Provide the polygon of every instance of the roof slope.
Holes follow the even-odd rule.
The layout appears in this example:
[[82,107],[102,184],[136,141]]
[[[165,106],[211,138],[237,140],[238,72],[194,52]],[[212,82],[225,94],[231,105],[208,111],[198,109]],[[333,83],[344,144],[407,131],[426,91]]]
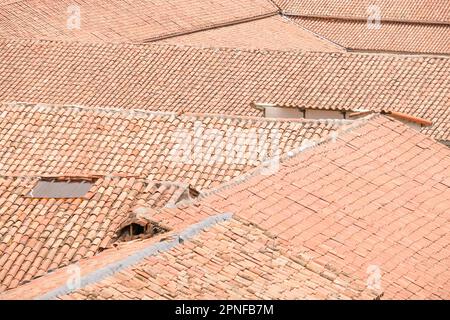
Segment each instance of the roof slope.
[[24,282],[43,275],[50,271],[87,257],[91,257],[101,250],[110,246],[118,231],[120,225],[130,216],[133,207],[140,203],[156,210],[168,205],[174,204],[176,199],[172,199],[179,187],[169,184],[159,185],[152,182],[131,178],[107,177],[98,179],[85,197],[74,199],[45,199],[31,198],[27,196],[39,179],[33,178],[18,178],[0,177],[0,226],[0,249],[2,253],[0,260],[0,291],[13,288]]
[[315,17],[322,17],[352,19],[361,19],[366,20],[368,15],[367,9],[371,6],[376,6],[380,8],[383,20],[390,21],[416,22],[427,23],[437,23],[450,24],[450,2],[446,0],[344,0],[273,0],[281,9],[285,14]]
[[334,42],[350,50],[357,51],[391,52],[412,53],[437,54],[447,55],[450,54],[450,25],[401,23],[393,22],[395,23],[381,21],[380,29],[368,29],[366,21],[342,20],[337,20],[297,17],[291,18],[301,26]]
[[[310,288],[314,288],[313,297],[359,297],[355,292],[363,293],[373,276],[380,287],[375,289],[388,299],[416,298],[445,299],[450,297],[450,242],[448,238],[450,213],[450,150],[401,123],[382,116],[371,116],[313,146],[304,144],[295,155],[282,161],[279,171],[271,175],[261,175],[259,169],[215,190],[193,205],[163,210],[156,216],[161,221],[181,221],[192,223],[220,213],[228,212],[233,214],[233,220],[209,229],[191,243],[187,242],[166,253],[153,255],[101,280],[91,281],[89,285],[64,298],[107,298],[160,297],[181,298],[188,294],[198,294],[198,285],[209,289],[202,297],[213,295],[227,297],[258,297],[255,292],[273,285],[266,295],[271,298],[279,297],[310,296]],[[5,294],[1,298],[34,297],[41,296],[64,284],[68,275],[60,271]],[[93,259],[83,260],[80,265],[83,272],[89,273],[124,258],[124,250],[114,251],[108,250]],[[130,244],[133,252],[149,245],[149,240]],[[263,281],[256,283],[254,269],[262,270]],[[284,272],[271,273],[266,266],[278,269],[285,267]],[[296,263],[305,266],[312,274],[298,266],[297,272],[291,269]],[[230,284],[237,288],[233,293],[224,293]],[[161,271],[162,282],[154,281],[154,275]],[[283,285],[284,291],[276,284],[283,280]],[[379,280],[373,270],[381,272]],[[317,282],[317,273],[323,278]],[[211,273],[220,275],[212,278]]]
[[365,291],[363,283],[358,289],[357,284],[347,284],[315,272],[311,266],[305,266],[298,256],[298,252],[289,252],[289,247],[272,236],[268,232],[255,227],[247,222],[234,219],[221,223],[206,230],[192,240],[167,252],[146,258],[141,262],[116,274],[115,276],[90,285],[74,293],[60,298],[67,299],[216,299],[346,299],[376,298],[374,294]]
[[[0,291],[13,288],[24,282],[43,275],[49,271],[93,255],[110,245],[122,223],[128,219],[134,207],[139,206],[156,210],[183,200],[190,184],[199,191],[216,186],[254,168],[278,152],[283,154],[298,147],[307,139],[316,140],[335,131],[348,121],[288,121],[212,115],[179,115],[167,113],[91,108],[3,104],[0,114],[0,132],[2,148],[0,152],[0,265]],[[27,196],[41,177],[64,179],[87,179],[96,181],[86,197],[73,199],[34,199]],[[172,227],[176,225],[177,217],[164,221],[165,226]],[[187,142],[186,148],[177,146]]]
[[36,103],[75,104],[90,106],[114,106],[120,108],[139,108],[157,111],[186,111],[242,115],[261,115],[260,111],[249,106],[254,101],[323,109],[348,109],[393,110],[433,121],[434,125],[426,129],[426,133],[440,140],[449,140],[450,128],[450,59],[438,57],[415,57],[336,53],[321,53],[220,49],[205,49],[167,45],[91,44],[41,41],[0,41],[0,101],[19,101]]
[[[253,19],[259,17],[276,14],[277,9],[269,0],[234,0],[226,1],[210,0],[206,3],[198,0],[179,0],[175,2],[167,0],[154,0],[150,1],[142,0],[125,1],[115,0],[65,0],[61,1],[45,0],[24,0],[4,4],[0,3],[0,38],[36,38],[65,40],[122,42],[126,41],[137,42],[149,41],[172,36]],[[69,9],[76,4],[80,10],[80,29],[67,28],[74,12]]]
[[331,52],[344,51],[340,47],[326,40],[321,39],[305,29],[300,27],[288,19],[280,16],[274,16],[266,18],[230,26],[183,35],[162,40],[161,42],[167,43],[207,47],[253,48],[258,49],[287,50],[319,51],[324,52]]
[[[328,39],[333,42],[350,50],[363,51],[417,53],[450,55],[450,0],[398,0],[394,1],[386,0],[352,0],[348,1],[328,0],[311,1],[276,0],[283,12],[291,17],[301,26]],[[379,27],[367,25],[379,15],[380,21]]]
[[189,184],[199,190],[211,188],[231,179],[260,164],[276,152],[283,154],[298,147],[306,139],[317,140],[349,122],[347,121],[313,121],[309,120],[287,121],[260,118],[186,114],[180,115],[169,113],[91,108],[71,106],[13,105],[1,105],[0,120],[1,143],[3,147],[0,151],[0,175],[33,177],[48,176],[115,176],[144,178],[157,181],[171,181]]
[[369,266],[376,266],[381,272],[381,283],[385,298],[396,299],[412,298],[445,299],[450,298],[450,241],[448,236],[450,229],[450,150],[446,147],[396,121],[377,116],[360,127],[341,135],[336,139],[301,153],[283,164],[278,172],[271,176],[255,176],[229,190],[223,189],[203,201],[219,210],[232,211],[295,246],[304,248],[307,256],[324,267],[356,279],[367,279]]

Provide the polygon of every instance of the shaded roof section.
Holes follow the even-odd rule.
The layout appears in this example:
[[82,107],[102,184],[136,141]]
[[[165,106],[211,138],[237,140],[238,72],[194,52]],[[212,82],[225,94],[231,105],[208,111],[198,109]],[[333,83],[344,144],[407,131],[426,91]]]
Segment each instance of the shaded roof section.
[[256,49],[293,50],[331,52],[343,51],[343,49],[329,41],[323,39],[300,27],[287,18],[278,15],[270,17],[220,28],[203,31],[170,38],[160,41],[166,43],[187,45],[205,47],[255,48]]
[[[174,209],[165,209],[158,214],[158,221],[174,221],[178,224],[171,230],[182,230],[185,226],[224,212],[233,213],[233,219],[208,228],[194,238],[162,254],[155,254],[105,278],[92,282],[87,286],[63,298],[180,298],[190,295],[206,298],[210,297],[259,298],[277,298],[289,298],[296,294],[302,297],[331,298],[360,298],[367,293],[367,283],[383,298],[392,299],[420,298],[445,299],[450,296],[450,255],[448,234],[450,230],[448,225],[450,200],[450,150],[444,146],[396,121],[381,115],[361,120],[316,144],[301,147],[289,157],[283,157],[280,170],[271,175],[261,175],[260,168],[214,190],[192,205],[184,204]],[[3,294],[1,298],[35,297],[42,296],[65,284],[68,276],[64,269]],[[127,258],[126,252],[142,250],[155,243],[151,239],[126,245],[118,250],[107,250],[94,258],[81,261],[80,265],[84,276]],[[155,276],[159,271],[163,279],[159,283]],[[236,287],[235,291],[225,290],[230,286]]]
[[330,18],[335,18],[363,20],[367,20],[368,14],[367,10],[371,6],[376,6],[380,8],[382,15],[382,19],[386,21],[396,21],[420,23],[435,23],[450,24],[450,2],[446,0],[349,0],[273,0],[280,7],[283,13],[290,15]]
[[[0,37],[7,38],[35,38],[83,41],[134,42],[152,41],[158,39],[254,19],[260,17],[276,14],[277,9],[269,0],[236,0],[224,1],[212,0],[207,2],[198,0],[183,0],[179,1],[157,0],[148,1],[144,0],[123,1],[117,0],[65,0],[61,1],[45,0],[25,0],[13,2],[0,3]],[[70,6],[78,6],[80,14],[80,22],[79,29],[67,26],[72,21],[71,17],[79,13]]]
[[73,104],[89,106],[113,106],[119,108],[138,108],[156,111],[187,111],[236,115],[261,116],[262,112],[249,105],[255,101],[317,109],[345,109],[390,110],[405,113],[432,121],[433,126],[423,131],[439,140],[448,140],[450,130],[450,59],[439,57],[422,57],[336,53],[324,53],[223,49],[205,49],[167,45],[91,44],[43,41],[0,41],[0,101],[21,101],[34,103]]
[[293,20],[303,27],[330,40],[344,47],[348,50],[357,51],[385,52],[404,53],[414,53],[446,55],[450,54],[450,25],[402,23],[381,21],[380,28],[374,29],[367,28],[367,21],[343,20],[314,18],[298,17],[292,17]]
[[154,112],[75,107],[71,106],[64,107],[39,105],[5,104],[1,106],[0,123],[1,143],[3,147],[0,151],[0,175],[13,176],[108,176],[137,177],[160,181],[175,181],[189,184],[198,190],[208,189],[231,179],[260,164],[277,152],[283,154],[298,147],[305,139],[316,140],[334,131],[349,121],[313,121],[309,120],[287,121],[248,117],[163,113]]
[[10,289],[53,270],[87,257],[91,257],[100,251],[110,246],[118,236],[119,227],[137,208],[147,208],[156,212],[166,206],[173,206],[187,187],[186,185],[147,181],[142,179],[113,177],[98,178],[85,196],[72,199],[36,198],[29,197],[30,192],[40,180],[36,178],[20,178],[0,177],[0,249],[2,253],[0,260],[0,291]]

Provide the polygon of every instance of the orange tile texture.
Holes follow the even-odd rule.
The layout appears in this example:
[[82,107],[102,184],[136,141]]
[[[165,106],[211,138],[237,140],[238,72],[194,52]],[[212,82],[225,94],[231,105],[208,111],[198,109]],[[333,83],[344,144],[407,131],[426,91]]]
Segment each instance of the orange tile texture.
[[446,0],[346,0],[274,0],[284,13],[288,14],[315,17],[328,17],[352,19],[362,19],[366,20],[368,15],[367,9],[371,6],[377,6],[381,10],[383,20],[396,21],[428,23],[437,23],[450,24],[450,2]]
[[[450,149],[394,120],[381,116],[372,116],[340,131],[323,142],[283,159],[279,171],[271,175],[261,175],[258,171],[213,190],[191,205],[185,204],[175,209],[163,209],[157,216],[158,221],[178,221],[173,231],[217,213],[232,212],[234,220],[214,226],[192,239],[163,254],[158,254],[115,274],[61,298],[122,298],[184,298],[191,296],[202,298],[216,297],[229,298],[375,298],[382,294],[382,299],[446,299],[450,297],[450,253],[447,235],[450,231],[448,224],[450,195]],[[32,296],[42,295],[60,285],[64,278],[63,270],[4,294],[1,298],[18,298],[32,288]],[[123,258],[122,251],[151,245],[154,240],[132,243],[116,251],[107,250],[94,259],[83,260],[80,265],[83,270],[95,270],[114,260],[118,261]],[[380,270],[380,290],[368,290],[367,284],[373,265]]]
[[303,27],[332,41],[350,50],[360,51],[418,53],[429,54],[450,54],[450,25],[430,24],[394,23],[381,21],[380,29],[368,29],[366,21],[336,20],[295,17],[291,18]]
[[199,190],[209,189],[229,180],[258,165],[278,151],[282,154],[299,147],[305,139],[313,140],[323,137],[346,123],[345,121],[313,121],[309,120],[281,121],[260,118],[189,114],[177,116],[177,114],[140,111],[48,106],[42,105],[13,105],[2,105],[0,116],[0,130],[2,146],[0,153],[0,175],[11,176],[90,176],[94,175],[107,176],[136,177],[159,181],[169,181],[189,184]]
[[5,41],[0,41],[0,101],[20,101],[36,103],[68,104],[162,111],[213,113],[254,116],[263,114],[249,105],[255,101],[297,106],[301,108],[390,110],[401,112],[433,121],[433,126],[423,129],[425,133],[439,140],[450,140],[450,59],[442,57],[423,57],[335,53],[289,52],[279,51],[193,48],[168,45],[93,44],[41,41]]
[[[386,0],[351,0],[347,1],[333,0],[308,0],[304,1],[292,0],[276,0],[282,11],[304,28],[350,50],[361,51],[394,52],[450,55],[450,2],[446,0],[398,0],[394,1]],[[380,18],[380,28],[368,28],[368,23],[374,21],[375,18]]]
[[320,38],[300,27],[288,19],[280,16],[275,16],[267,18],[225,27],[183,35],[162,40],[159,42],[204,47],[219,47],[265,49],[280,50],[295,50],[310,51],[333,52],[343,51],[343,49],[326,40]]
[[[176,201],[181,196],[178,185],[184,181],[184,191],[189,183],[200,191],[219,185],[259,165],[265,159],[258,157],[260,152],[271,154],[279,149],[282,154],[299,147],[306,139],[318,139],[334,131],[347,122],[333,121],[279,121],[246,117],[241,118],[207,115],[183,115],[154,113],[134,110],[91,109],[37,105],[14,105],[2,105],[0,116],[0,131],[2,148],[0,152],[0,260],[0,291],[13,288],[36,277],[42,276],[49,271],[94,255],[111,244],[121,223],[131,215],[131,208],[139,205],[157,210]],[[71,177],[100,177],[85,199],[33,199],[26,197],[41,176],[48,177],[60,176]],[[203,129],[202,139],[197,142],[193,139],[188,148],[202,148],[205,157],[190,161],[177,154],[172,155],[170,151],[176,149],[176,145],[186,141],[178,139],[171,140],[178,130],[185,130],[194,136],[193,128],[197,125]],[[228,137],[222,143],[232,143],[235,151],[231,154],[232,160],[218,158],[206,158],[224,149],[225,145],[216,145],[221,136]],[[260,129],[258,135],[242,140],[242,134],[256,127]],[[176,225],[177,216],[162,222],[168,226]],[[272,130],[276,130],[276,141],[272,139]],[[161,186],[155,185],[156,181],[164,181]],[[250,152],[256,157],[246,157]]]
[[[212,27],[276,13],[277,9],[269,0],[230,0],[226,1],[210,0],[206,3],[200,0],[154,0],[150,1],[144,0],[123,1],[117,0],[65,0],[61,1],[45,0],[25,0],[4,3],[0,3],[0,37],[4,38],[51,39],[85,41],[132,42],[139,42],[155,40],[161,38],[206,29]],[[75,13],[68,8],[75,5],[80,9],[80,22],[79,29],[68,28],[68,20],[72,21],[70,17]]]

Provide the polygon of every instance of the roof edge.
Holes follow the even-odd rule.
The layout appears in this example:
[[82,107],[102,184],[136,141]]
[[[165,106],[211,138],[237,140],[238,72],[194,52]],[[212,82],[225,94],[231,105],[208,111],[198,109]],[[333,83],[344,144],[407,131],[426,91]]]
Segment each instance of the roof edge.
[[248,17],[227,22],[220,23],[216,24],[206,27],[198,28],[193,30],[176,32],[170,34],[162,35],[142,40],[139,42],[149,43],[177,37],[211,30],[237,25],[249,22],[260,20],[274,16],[279,14],[279,10],[260,15]]

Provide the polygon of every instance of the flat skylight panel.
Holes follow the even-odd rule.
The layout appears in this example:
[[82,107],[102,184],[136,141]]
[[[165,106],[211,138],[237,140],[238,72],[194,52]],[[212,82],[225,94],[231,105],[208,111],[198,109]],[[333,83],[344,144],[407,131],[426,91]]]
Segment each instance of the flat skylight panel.
[[36,198],[79,198],[85,196],[93,185],[93,183],[89,181],[67,181],[45,180],[40,180],[33,189],[28,195],[29,197]]

